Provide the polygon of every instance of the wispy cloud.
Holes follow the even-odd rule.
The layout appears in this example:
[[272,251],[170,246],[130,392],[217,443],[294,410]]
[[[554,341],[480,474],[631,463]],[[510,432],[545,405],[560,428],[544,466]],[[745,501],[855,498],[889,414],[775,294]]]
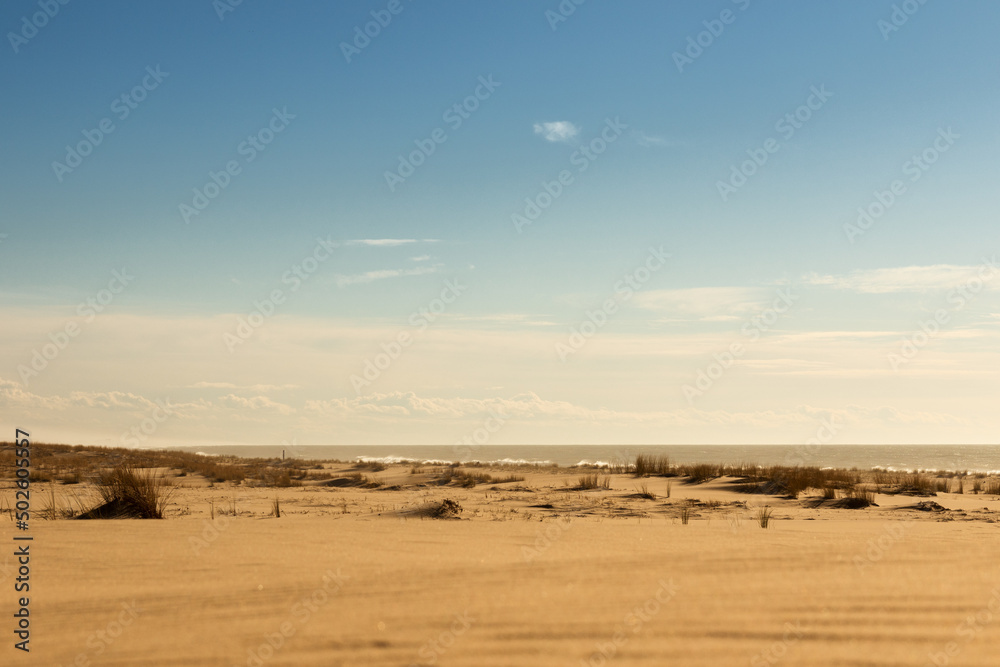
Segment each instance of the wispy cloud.
[[435,243],[439,241],[438,239],[396,239],[386,238],[384,239],[359,239],[344,241],[341,245],[348,246],[356,246],[358,245],[391,247],[417,243]]
[[412,257],[411,256],[410,261],[417,262],[427,261],[431,258],[430,257],[429,255],[421,255],[419,256]]
[[974,279],[982,270],[991,271],[997,270],[985,264],[980,266],[938,264],[929,266],[917,266],[864,270],[858,270],[846,275],[821,275],[817,273],[810,273],[803,277],[804,282],[811,285],[827,286],[837,289],[868,293],[921,292],[953,288]]
[[297,411],[291,406],[277,402],[265,396],[258,396],[247,398],[231,394],[219,397],[219,403],[224,406],[231,407],[239,410],[253,413],[262,411],[273,412],[283,415],[290,415]]
[[667,147],[673,145],[673,143],[664,137],[656,135],[649,135],[641,131],[634,131],[632,136],[638,145],[645,147]]
[[335,278],[337,286],[342,288],[354,284],[365,284],[380,280],[400,277],[422,275],[438,272],[441,268],[434,266],[432,267],[419,267],[410,269],[375,270],[358,274],[346,275],[338,274]]
[[536,315],[524,313],[498,313],[486,315],[456,315],[451,319],[455,322],[461,323],[482,324],[518,327],[518,326],[535,327],[541,327],[556,326],[559,324],[550,320],[540,319]]
[[557,121],[540,123],[534,125],[534,132],[543,136],[548,142],[567,142],[575,138],[581,129],[569,121]]
[[425,397],[412,392],[397,392],[375,393],[359,397],[306,401],[304,408],[306,412],[340,419],[361,418],[384,420],[461,419],[496,413],[520,420],[543,422],[583,421],[587,422],[632,423],[639,422],[678,426],[704,425],[708,424],[770,428],[791,425],[812,426],[823,418],[834,419],[841,423],[859,426],[878,422],[896,424],[960,424],[962,419],[947,413],[895,409],[891,407],[864,407],[852,405],[840,409],[801,405],[780,410],[743,411],[705,410],[691,408],[657,411],[621,411],[604,408],[593,408],[566,401],[545,399],[533,392],[524,392],[508,397],[492,397],[479,399],[456,397]]
[[668,319],[675,320],[725,321],[739,319],[760,308],[764,300],[765,292],[757,288],[735,287],[707,287],[699,288],[656,290],[638,293],[634,298],[636,305],[643,308],[662,312]]
[[260,392],[295,389],[299,386],[292,384],[276,385],[262,384],[242,385],[226,382],[213,382],[201,381],[188,386],[188,388],[208,388],[217,389],[246,390]]

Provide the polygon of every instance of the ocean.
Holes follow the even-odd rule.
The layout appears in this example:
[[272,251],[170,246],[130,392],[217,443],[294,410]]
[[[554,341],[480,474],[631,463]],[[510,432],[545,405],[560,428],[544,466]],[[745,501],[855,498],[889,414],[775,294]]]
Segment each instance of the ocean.
[[876,467],[902,471],[937,470],[1000,473],[1000,445],[649,445],[547,445],[335,446],[233,446],[181,448],[209,455],[232,455],[244,457],[282,457],[309,459],[379,459],[389,462],[408,460],[424,462],[467,462],[555,464],[561,467],[631,461],[638,454],[663,455],[678,463],[692,463],[778,465],[801,465],[823,467],[871,469]]

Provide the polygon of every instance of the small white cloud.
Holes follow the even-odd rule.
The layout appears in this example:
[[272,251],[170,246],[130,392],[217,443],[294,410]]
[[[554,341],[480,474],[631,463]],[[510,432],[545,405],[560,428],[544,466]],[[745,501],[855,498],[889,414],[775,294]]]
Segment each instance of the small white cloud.
[[648,135],[641,131],[632,132],[632,136],[639,145],[645,147],[667,147],[672,145],[672,143],[664,137],[656,135]]
[[554,142],[566,142],[571,140],[579,134],[580,128],[567,121],[558,121],[534,124],[534,132],[543,136],[547,141]]
[[419,242],[415,239],[357,239],[353,240],[344,241],[343,245],[348,246],[360,245],[373,246],[390,246],[388,247],[410,244]]
[[412,257],[409,259],[414,262],[418,262],[427,261],[430,259],[430,255],[422,255],[418,256]]
[[365,272],[360,274],[346,275],[336,275],[335,279],[337,286],[342,288],[354,284],[363,284],[373,282],[377,280],[408,276],[414,276],[435,273],[440,269],[435,266],[433,267],[420,267],[409,269],[378,270]]
[[918,266],[865,270],[857,270],[847,275],[821,275],[813,272],[803,277],[804,282],[811,285],[828,286],[837,289],[868,293],[922,292],[952,288],[980,279],[989,288],[996,288],[991,279],[995,277],[996,269],[991,261],[978,266],[944,265]]
[[338,242],[333,244],[338,247],[360,246],[379,247],[395,247],[412,244],[421,243],[438,243],[441,239],[409,239],[387,238],[378,238],[374,239],[355,239]]

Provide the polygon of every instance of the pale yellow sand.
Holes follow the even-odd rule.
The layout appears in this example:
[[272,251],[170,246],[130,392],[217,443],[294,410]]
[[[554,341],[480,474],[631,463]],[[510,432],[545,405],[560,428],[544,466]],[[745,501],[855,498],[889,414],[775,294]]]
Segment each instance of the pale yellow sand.
[[[687,486],[674,482],[671,501],[623,498],[638,482],[621,476],[610,491],[574,492],[561,488],[571,474],[537,473],[523,483],[537,492],[494,491],[487,486],[396,491],[300,488],[280,489],[285,517],[266,518],[275,490],[224,487],[181,489],[175,496],[170,518],[162,521],[34,521],[32,552],[32,651],[29,657],[11,649],[11,614],[5,611],[3,664],[143,666],[148,665],[478,665],[909,665],[938,664],[996,666],[1000,650],[1000,524],[991,523],[1000,506],[994,496],[944,495],[929,499],[967,513],[947,522],[938,515],[887,509],[924,499],[877,497],[881,507],[864,510],[807,510],[795,502],[753,497],[749,505],[770,503],[776,519],[763,531],[748,511],[733,507],[701,508],[688,526],[671,517],[667,503],[686,497],[729,502],[748,500],[715,484]],[[461,501],[467,521],[402,518],[395,510],[446,496]],[[13,609],[12,573],[0,556],[0,587],[4,610]],[[221,510],[235,496],[241,516],[208,518],[208,498]],[[8,553],[14,526],[0,519],[0,540]],[[379,475],[404,480],[406,471],[395,468]],[[665,493],[665,480],[654,479],[649,490]],[[526,507],[551,502],[556,511]],[[643,512],[647,518],[613,516]]]

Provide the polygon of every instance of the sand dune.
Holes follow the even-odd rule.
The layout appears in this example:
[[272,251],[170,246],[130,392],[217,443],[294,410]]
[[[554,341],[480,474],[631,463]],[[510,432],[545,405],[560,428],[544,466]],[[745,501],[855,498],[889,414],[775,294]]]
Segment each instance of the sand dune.
[[[307,487],[276,490],[223,486],[179,489],[172,500],[170,518],[160,521],[36,521],[33,549],[33,626],[31,662],[16,654],[13,664],[138,666],[153,665],[596,665],[995,665],[1000,646],[1000,568],[996,497],[945,494],[929,499],[955,512],[923,512],[891,508],[924,499],[878,496],[879,507],[857,510],[807,509],[800,502],[769,497],[748,500],[720,481],[690,486],[674,482],[670,500],[630,498],[635,481],[619,475],[610,490],[572,491],[565,488],[568,472],[531,474],[518,492],[497,487],[372,490]],[[414,510],[448,496],[464,507],[460,520],[421,519]],[[688,526],[671,514],[686,498],[702,500]],[[753,506],[767,502],[775,516],[767,531],[755,523]],[[282,500],[283,517],[267,517],[274,495]],[[0,539],[10,544],[13,523],[2,521]],[[219,513],[236,498],[236,517]],[[218,514],[209,519],[210,497]],[[404,470],[386,471],[389,481]]]

